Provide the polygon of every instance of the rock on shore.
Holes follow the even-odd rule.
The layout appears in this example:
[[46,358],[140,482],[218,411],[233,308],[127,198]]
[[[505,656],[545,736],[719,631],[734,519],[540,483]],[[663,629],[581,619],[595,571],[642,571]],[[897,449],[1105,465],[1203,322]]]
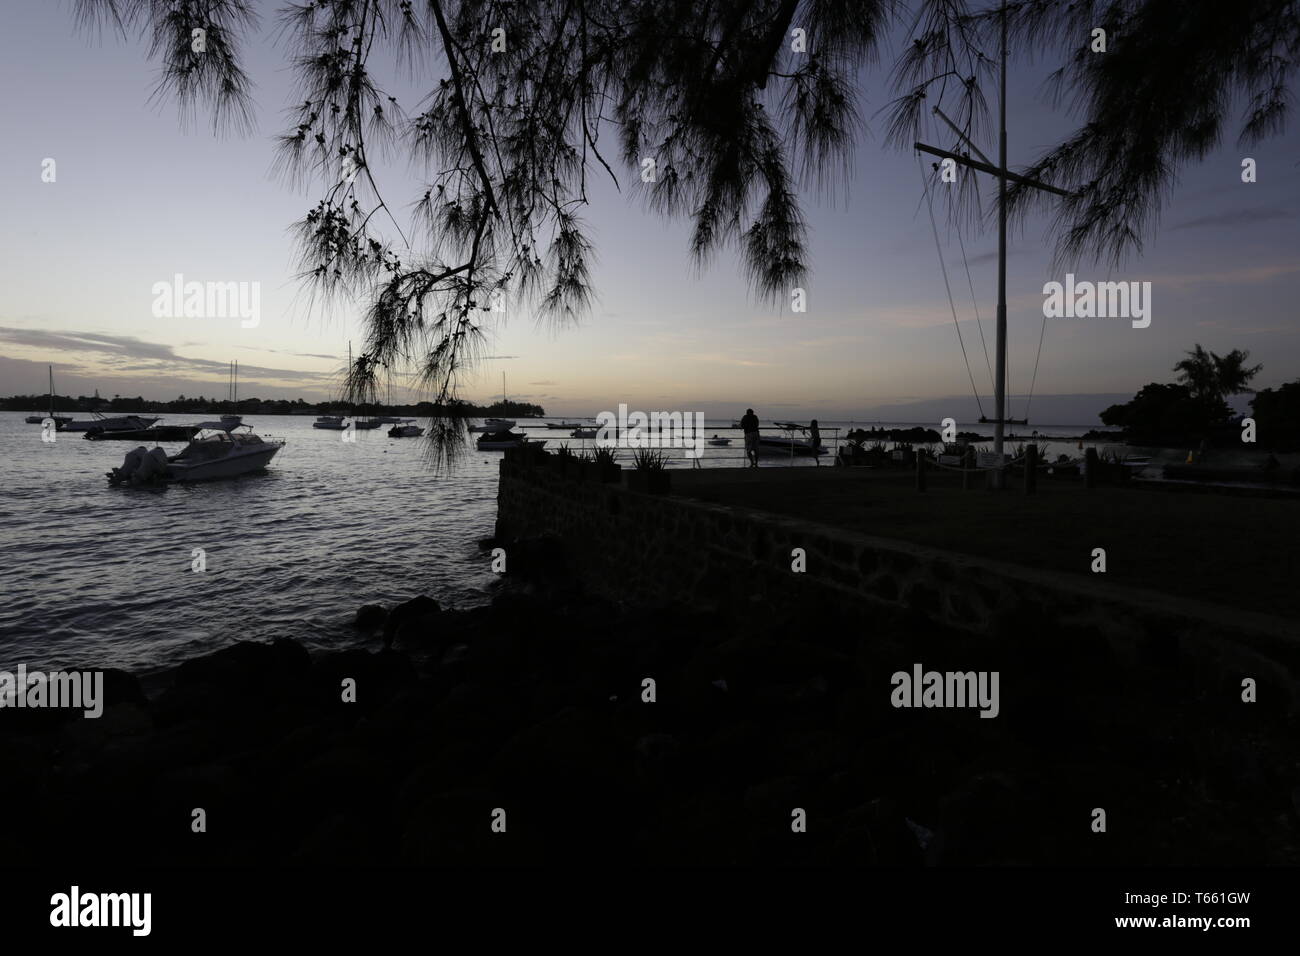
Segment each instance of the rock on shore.
[[[457,611],[425,597],[359,616],[376,649],[311,655],[295,642],[240,643],[179,666],[149,700],[129,674],[112,674],[103,718],[0,710],[0,759],[11,774],[0,801],[6,819],[66,861],[128,859],[135,863],[361,863],[470,864],[557,862],[876,865],[1297,862],[1291,718],[1181,691],[1177,666],[1161,660],[1158,680],[1138,670],[1123,674],[1086,636],[1056,635],[979,642],[893,611],[850,622],[798,615],[758,622],[695,614],[679,608],[623,609],[587,598],[502,595],[491,606]],[[1002,713],[990,721],[971,710],[907,710],[890,706],[890,675],[919,661],[941,669],[999,669]],[[1112,832],[1092,834],[1089,813],[1107,807]],[[206,833],[192,831],[195,808],[205,810]],[[796,809],[806,814],[806,833],[792,829]]]

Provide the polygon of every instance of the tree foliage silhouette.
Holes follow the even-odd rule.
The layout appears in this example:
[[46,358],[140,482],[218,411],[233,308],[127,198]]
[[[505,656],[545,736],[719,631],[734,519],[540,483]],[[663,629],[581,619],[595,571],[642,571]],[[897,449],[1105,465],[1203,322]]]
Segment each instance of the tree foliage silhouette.
[[[973,132],[988,118],[983,86],[992,75],[1001,23],[1000,4],[944,0],[585,0],[303,0],[278,11],[300,97],[278,142],[277,167],[290,181],[316,183],[320,198],[296,226],[300,278],[321,301],[358,300],[365,310],[366,340],[347,374],[350,398],[372,401],[382,378],[412,366],[444,415],[428,430],[439,462],[450,461],[464,440],[457,399],[462,375],[480,356],[497,302],[552,323],[572,322],[590,303],[592,246],[582,223],[590,175],[606,175],[641,198],[654,212],[691,221],[690,251],[701,265],[724,247],[737,250],[753,291],[771,301],[785,296],[808,275],[807,238],[799,191],[847,170],[860,131],[859,76],[901,16],[911,32],[893,73],[901,93],[890,111],[890,136],[907,145],[923,119],[922,105],[956,94],[958,124]],[[1017,55],[1059,56],[1058,89],[1084,115],[1081,130],[1030,166],[1028,175],[1081,188],[1058,208],[1059,254],[1123,256],[1151,229],[1180,163],[1201,157],[1219,141],[1234,93],[1248,97],[1242,137],[1250,142],[1281,129],[1300,42],[1296,0],[1177,2],[1173,0],[1028,0],[1007,5],[1007,26]],[[206,101],[216,128],[248,128],[252,106],[242,50],[259,17],[245,0],[77,0],[82,20],[148,35],[160,73],[157,95],[175,97],[187,112]],[[404,228],[375,178],[373,163],[387,151],[416,163],[414,221]],[[409,112],[389,91],[400,69],[427,83],[427,96]],[[1097,26],[1112,37],[1107,54],[1092,54],[1087,41]],[[1015,210],[1039,199],[1012,185]],[[642,181],[645,160],[654,160],[653,181]],[[977,191],[960,192],[977,209]]]

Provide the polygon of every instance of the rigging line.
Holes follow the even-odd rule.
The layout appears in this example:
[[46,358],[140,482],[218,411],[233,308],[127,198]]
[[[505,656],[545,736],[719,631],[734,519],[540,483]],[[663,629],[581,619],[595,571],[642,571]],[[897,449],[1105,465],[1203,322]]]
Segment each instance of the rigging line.
[[975,292],[963,241],[960,234],[960,228],[957,229],[957,236],[972,298],[972,302],[983,349],[990,377],[991,386],[994,384],[994,378],[986,342],[982,329],[982,323],[979,315],[977,298]]
[[1029,408],[1032,401],[1043,343],[1045,332],[1047,318],[1045,310],[1042,326],[1040,332],[1040,341],[1038,347],[1038,351],[1035,362],[1033,376],[1025,409],[1025,418],[1028,419],[1029,415]]
[[951,311],[969,378],[981,417],[985,417],[977,388],[974,381],[956,313],[955,306],[940,242],[933,210],[933,205],[919,151],[917,155],[918,170],[922,179],[924,197],[926,201],[942,274],[950,305]]

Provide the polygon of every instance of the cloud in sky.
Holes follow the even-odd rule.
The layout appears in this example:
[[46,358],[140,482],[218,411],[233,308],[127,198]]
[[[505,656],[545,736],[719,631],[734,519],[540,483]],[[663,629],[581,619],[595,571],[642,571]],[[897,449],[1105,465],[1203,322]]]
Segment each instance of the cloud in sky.
[[[150,342],[131,336],[71,330],[53,330],[0,327],[0,341],[9,345],[44,351],[94,356],[93,362],[107,375],[151,373],[181,378],[214,376],[214,380],[223,379],[228,373],[228,363],[178,355],[172,346]],[[326,373],[240,364],[240,378],[299,383],[306,385],[324,385],[331,376]]]
[[[314,353],[305,353],[283,350],[264,348],[252,346],[235,346],[237,348],[271,354],[281,354],[296,357],[318,359],[332,361],[340,361],[342,356]],[[185,343],[189,345],[200,345],[203,343]]]

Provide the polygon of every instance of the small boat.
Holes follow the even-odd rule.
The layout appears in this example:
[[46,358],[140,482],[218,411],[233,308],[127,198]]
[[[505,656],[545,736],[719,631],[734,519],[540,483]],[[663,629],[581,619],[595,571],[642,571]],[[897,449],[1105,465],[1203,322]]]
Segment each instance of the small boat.
[[26,417],[25,422],[29,424],[42,424],[49,419],[53,419],[58,430],[63,430],[74,420],[69,416],[58,416],[54,414],[54,391],[51,364],[48,368],[49,374],[49,415],[33,415]]
[[[217,422],[199,423],[200,433],[176,456],[167,456],[159,447],[149,451],[140,447],[128,453],[121,467],[107,473],[111,485],[159,484],[168,481],[198,481],[236,477],[263,469],[284,445],[283,441],[266,441],[252,433],[251,427],[227,417]],[[236,432],[243,427],[248,432]]]
[[545,426],[547,429],[558,430],[567,430],[580,429],[584,427],[583,423],[569,422],[562,422],[558,423],[546,423]]
[[725,446],[729,445],[732,439],[728,438],[723,438],[715,434],[707,443],[713,446]]
[[70,432],[85,432],[95,428],[104,431],[137,431],[145,429],[159,421],[158,417],[147,418],[136,415],[131,415],[108,417],[98,413],[94,413],[96,418],[88,420],[73,420],[66,423],[60,430]]
[[577,427],[570,433],[570,437],[577,439],[594,439],[597,435],[599,429],[588,427]]
[[356,430],[371,430],[379,428],[384,423],[381,419],[375,418],[360,418],[354,417],[352,420],[352,427]]
[[313,424],[313,428],[319,429],[338,430],[344,430],[346,427],[344,423],[344,416],[319,416]]
[[532,447],[543,447],[546,443],[545,439],[540,441],[531,439],[525,434],[512,432],[507,429],[483,434],[477,440],[477,446],[479,450],[498,450],[521,447],[525,445]]
[[403,420],[399,419],[395,425],[388,430],[388,436],[393,438],[410,437],[422,437],[425,428],[409,423],[415,421],[412,419]]
[[482,425],[472,425],[467,429],[471,432],[477,432],[490,433],[502,431],[507,431],[517,425],[516,421],[504,419],[486,418]]
[[807,433],[809,427],[795,423],[773,423],[779,428],[787,433],[785,437],[765,436],[759,435],[757,452],[762,455],[781,455],[787,457],[817,457],[828,454],[828,450],[820,444],[814,449],[810,440],[793,438],[795,432]]

